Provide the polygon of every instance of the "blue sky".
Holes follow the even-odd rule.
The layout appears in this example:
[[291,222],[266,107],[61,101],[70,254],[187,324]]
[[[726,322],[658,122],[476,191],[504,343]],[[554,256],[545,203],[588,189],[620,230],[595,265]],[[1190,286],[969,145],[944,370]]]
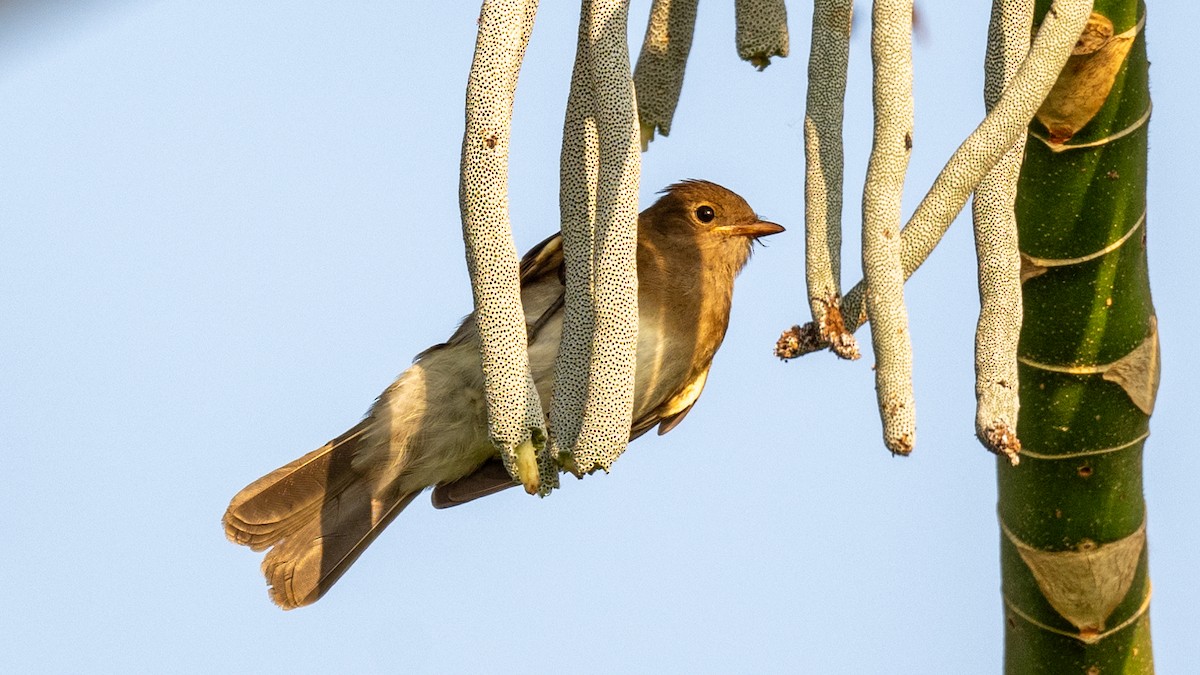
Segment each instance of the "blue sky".
[[[973,440],[972,348],[977,298],[969,222],[962,219],[906,290],[913,325],[919,438],[913,457],[893,460],[880,443],[869,356],[849,365],[822,353],[783,365],[770,355],[778,331],[804,318],[801,127],[809,18],[804,2],[791,7],[792,55],[759,73],[735,57],[732,3],[704,3],[674,133],[644,154],[642,202],[680,178],[707,178],[737,190],[764,216],[791,228],[759,250],[738,283],[731,327],[702,399],[678,430],[635,442],[610,475],[574,481],[545,501],[512,492],[441,513],[414,503],[320,604],[285,615],[268,602],[256,555],[225,542],[218,518],[241,486],[343,431],[420,349],[445,338],[471,306],[456,205],[464,89],[474,38],[477,3],[162,2],[0,3],[0,356],[0,421],[7,472],[0,495],[4,620],[0,669],[7,672],[528,672],[996,672],[1003,657],[994,462]],[[1148,24],[1154,93],[1148,229],[1152,282],[1163,341],[1164,377],[1145,458],[1156,656],[1162,672],[1182,672],[1200,660],[1194,515],[1200,504],[1191,402],[1196,379],[1194,269],[1194,58],[1182,52],[1199,17],[1192,3],[1152,3]],[[558,150],[578,10],[574,3],[544,2],[517,93],[510,204],[517,245],[523,250],[556,229]],[[911,210],[946,158],[980,118],[985,3],[923,3],[923,34],[915,53],[917,110],[906,210]],[[846,283],[857,280],[858,205],[870,137],[868,46],[862,30],[854,41],[847,123]],[[640,41],[649,2],[634,2],[630,30]]]

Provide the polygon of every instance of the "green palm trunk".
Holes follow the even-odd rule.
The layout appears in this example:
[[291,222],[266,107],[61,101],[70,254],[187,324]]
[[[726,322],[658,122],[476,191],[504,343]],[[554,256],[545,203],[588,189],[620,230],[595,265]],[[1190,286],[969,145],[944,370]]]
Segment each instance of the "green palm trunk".
[[[1097,0],[1094,12],[1110,19],[1116,37],[1091,58],[1107,55],[1120,65],[1106,98],[1102,78],[1085,81],[1076,93],[1095,92],[1105,102],[1074,135],[1036,121],[1032,125],[1020,179],[1016,206],[1023,263],[1024,326],[1020,343],[1020,438],[1025,448],[1019,467],[998,461],[1000,538],[1006,626],[1006,671],[1012,673],[1140,673],[1153,671],[1148,609],[1150,596],[1142,482],[1142,454],[1157,384],[1158,365],[1157,332],[1148,281],[1145,236],[1147,134],[1150,105],[1144,31],[1135,30],[1145,10],[1138,0]],[[1126,55],[1114,54],[1121,33],[1136,31]],[[1079,69],[1088,57],[1077,56],[1063,72]],[[1044,16],[1050,1],[1038,0],[1038,17]]]

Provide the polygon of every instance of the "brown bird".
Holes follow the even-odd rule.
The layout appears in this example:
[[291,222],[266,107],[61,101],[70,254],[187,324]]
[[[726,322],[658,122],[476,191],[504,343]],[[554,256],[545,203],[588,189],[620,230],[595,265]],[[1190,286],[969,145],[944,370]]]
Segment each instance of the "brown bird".
[[[438,508],[453,506],[517,485],[503,468],[488,438],[483,379],[474,317],[470,314],[447,342],[425,350],[374,403],[365,419],[329,443],[251,483],[233,498],[223,519],[227,538],[258,551],[270,548],[262,564],[272,600],[286,610],[309,604],[321,597],[379,534],[422,490],[433,485],[433,504]],[[677,425],[697,401],[728,325],[734,278],[749,259],[753,240],[785,229],[776,224],[762,221],[740,196],[716,184],[693,180],[671,185],[657,202],[640,214],[638,224],[639,328],[631,441],[657,425],[660,436]],[[564,281],[562,238],[558,233],[534,247],[520,263],[521,296],[527,322],[530,366],[545,410],[548,406],[563,319]]]

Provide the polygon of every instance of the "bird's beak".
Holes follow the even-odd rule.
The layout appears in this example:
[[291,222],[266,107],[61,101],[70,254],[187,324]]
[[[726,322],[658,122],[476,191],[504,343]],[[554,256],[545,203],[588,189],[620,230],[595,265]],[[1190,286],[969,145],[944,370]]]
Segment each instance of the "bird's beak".
[[749,223],[732,225],[719,226],[714,229],[715,232],[731,237],[744,237],[758,239],[756,238],[784,232],[785,228],[775,223],[764,221],[754,221]]

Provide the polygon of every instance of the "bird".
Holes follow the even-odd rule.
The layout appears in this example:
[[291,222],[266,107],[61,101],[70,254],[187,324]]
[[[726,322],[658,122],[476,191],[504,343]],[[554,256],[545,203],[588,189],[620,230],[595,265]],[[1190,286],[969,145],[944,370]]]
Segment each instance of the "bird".
[[[505,469],[489,439],[478,333],[471,313],[447,341],[424,350],[375,401],[362,421],[328,443],[252,482],[233,497],[222,519],[228,540],[266,553],[261,566],[272,600],[286,611],[318,601],[403,509],[428,487],[436,509],[456,506],[518,485]],[[639,321],[631,441],[657,426],[659,436],[671,430],[689,413],[705,386],[714,355],[723,341],[729,322],[734,280],[751,256],[754,241],[785,230],[781,225],[762,220],[741,196],[715,183],[688,179],[665,188],[656,202],[638,215],[637,258]],[[545,410],[553,387],[554,363],[562,333],[565,291],[562,234],[555,234],[533,247],[520,261],[521,298],[526,319],[530,368]]]

